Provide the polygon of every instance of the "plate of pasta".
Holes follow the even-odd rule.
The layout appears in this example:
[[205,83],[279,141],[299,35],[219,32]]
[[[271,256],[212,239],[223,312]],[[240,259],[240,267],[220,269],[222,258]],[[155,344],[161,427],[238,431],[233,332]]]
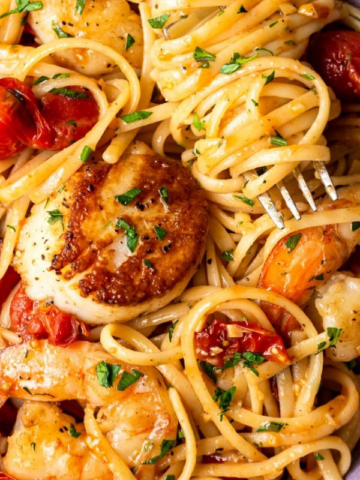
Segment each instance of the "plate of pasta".
[[9,480],[343,480],[359,479],[360,406],[360,3],[334,0],[0,0],[0,479]]

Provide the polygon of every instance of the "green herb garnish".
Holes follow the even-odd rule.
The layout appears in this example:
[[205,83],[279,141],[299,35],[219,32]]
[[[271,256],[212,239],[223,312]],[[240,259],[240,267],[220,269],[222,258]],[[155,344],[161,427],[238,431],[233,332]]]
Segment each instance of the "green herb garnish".
[[123,391],[129,387],[130,386],[137,382],[138,379],[144,375],[143,373],[133,369],[131,373],[124,371],[119,382],[117,386],[117,390],[119,391]]
[[288,249],[288,253],[291,253],[296,247],[302,236],[302,235],[303,234],[299,233],[289,237],[287,241],[286,240],[285,245]]
[[135,228],[134,227],[129,225],[122,217],[118,222],[117,221],[116,227],[124,229],[126,233],[127,239],[127,245],[129,249],[132,253],[135,251],[138,241],[139,236],[136,232]]
[[116,377],[121,369],[121,365],[111,364],[108,363],[104,360],[96,366],[96,371],[98,383],[105,388],[109,388],[113,386]]
[[137,188],[134,188],[120,195],[117,195],[114,197],[116,201],[120,203],[125,206],[129,205],[141,192],[143,191]]

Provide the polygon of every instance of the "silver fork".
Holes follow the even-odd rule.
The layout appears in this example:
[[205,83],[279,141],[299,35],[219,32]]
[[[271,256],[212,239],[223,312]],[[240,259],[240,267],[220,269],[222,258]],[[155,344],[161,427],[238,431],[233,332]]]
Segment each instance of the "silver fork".
[[[257,197],[259,201],[277,227],[277,228],[282,229],[285,227],[283,215],[276,207],[275,204],[268,193],[263,193]],[[314,167],[321,181],[325,187],[327,193],[333,201],[337,200],[337,193],[330,176],[323,162],[313,162]],[[317,207],[311,193],[310,189],[307,184],[303,175],[298,167],[293,170],[293,174],[297,181],[299,187],[305,199],[308,203],[313,211],[317,211]],[[287,206],[296,220],[300,220],[301,216],[294,201],[291,196],[283,181],[279,181],[276,185]],[[244,176],[247,181],[251,178],[248,171]],[[254,171],[253,175],[257,175]]]

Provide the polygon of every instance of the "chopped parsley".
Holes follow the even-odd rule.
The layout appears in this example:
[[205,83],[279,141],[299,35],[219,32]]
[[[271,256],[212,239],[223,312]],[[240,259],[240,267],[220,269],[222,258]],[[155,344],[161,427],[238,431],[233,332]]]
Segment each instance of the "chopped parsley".
[[324,348],[326,347],[327,342],[323,341],[325,342],[322,342],[318,343],[317,347],[318,351],[320,351]]
[[260,104],[258,102],[253,99],[251,99],[251,100],[255,107],[256,105],[256,107]]
[[222,370],[227,370],[225,369],[231,368],[238,364],[242,359],[241,353],[235,352],[232,359],[228,359],[222,368]]
[[88,94],[64,88],[52,88],[49,93],[57,95],[60,95],[65,96],[72,99],[81,99],[92,98]]
[[256,430],[256,432],[279,432],[288,424],[284,423],[270,422],[266,422],[266,423],[262,425],[259,429]]
[[82,15],[83,12],[85,7],[86,1],[87,0],[77,0],[76,3],[76,8],[75,6],[76,12],[80,15]]
[[327,334],[329,338],[330,345],[328,346],[332,347],[335,347],[340,337],[342,330],[342,328],[330,327],[328,327],[327,330]]
[[352,222],[352,226],[351,229],[353,232],[359,229],[360,227],[360,222]]
[[58,38],[70,38],[74,36],[70,34],[63,31],[60,27],[56,22],[52,21],[52,28],[53,30],[56,34]]
[[271,145],[272,144],[278,146],[286,146],[287,144],[287,140],[282,137],[279,133],[279,132],[276,131],[276,135],[272,135],[270,138]]
[[234,260],[233,253],[233,249],[227,251],[223,251],[221,254],[221,257],[229,262],[233,261]]
[[269,25],[269,28],[271,28],[275,26],[278,22],[279,21],[277,21],[273,22],[273,23]]
[[70,425],[69,434],[74,438],[78,438],[81,434],[81,432],[77,432],[75,427],[74,424],[71,423]]
[[13,14],[19,13],[36,11],[41,10],[43,9],[43,5],[42,1],[30,2],[30,0],[16,0],[17,8],[9,11],[1,15],[0,18],[1,19]]
[[36,443],[34,442],[33,441],[30,445],[30,446],[35,452],[36,447]]
[[63,230],[64,230],[63,216],[61,212],[57,209],[56,210],[48,211],[47,212],[49,215],[49,217],[47,221],[50,225],[52,225],[57,222],[60,222],[62,226]]
[[33,83],[34,86],[38,85],[50,79],[48,78],[50,77],[45,76],[41,76],[38,78]]
[[167,475],[165,478],[165,480],[175,480],[175,476],[173,475]]
[[262,364],[265,360],[265,359],[261,354],[250,352],[244,352],[243,354],[243,358],[245,358],[245,360],[258,365]]
[[210,68],[210,64],[207,60],[207,62],[203,63],[196,68],[210,69],[208,68]]
[[217,382],[217,378],[215,374],[215,366],[205,361],[200,361],[199,364],[200,367],[205,374],[215,383]]
[[117,386],[117,390],[119,391],[123,391],[129,387],[130,386],[137,382],[138,379],[144,375],[143,373],[133,369],[131,373],[124,371],[119,382]]
[[289,46],[297,46],[296,42],[292,40],[287,40],[289,41],[286,41],[283,43]]
[[65,184],[61,185],[62,186],[58,189],[58,193],[62,193],[65,188]]
[[154,267],[154,266],[150,260],[146,259],[144,259],[143,262],[146,267],[152,269],[153,271]]
[[219,413],[221,422],[222,420],[224,415],[229,409],[229,407],[234,398],[236,392],[236,388],[235,386],[229,389],[230,390],[225,391],[220,388],[216,388],[215,391],[213,398],[216,403],[219,399],[220,415]]
[[243,13],[247,13],[248,12],[242,4],[237,12],[237,14]]
[[169,13],[166,13],[162,15],[161,16],[150,19],[148,19],[148,21],[152,28],[157,29],[162,29],[167,21],[169,19],[170,15]]
[[121,369],[121,365],[111,364],[108,363],[104,360],[96,366],[96,371],[98,383],[105,388],[109,388],[113,386],[116,377]]
[[264,51],[268,53],[273,56],[274,56],[274,55],[273,51],[272,51],[269,49],[262,47],[257,47],[256,46],[255,51]]
[[170,326],[169,331],[169,338],[170,342],[172,342],[172,338],[173,338],[174,331],[179,320],[177,320]]
[[133,44],[135,43],[135,39],[129,34],[127,34],[127,36],[125,48],[126,51],[130,49]]
[[154,226],[154,230],[159,240],[163,240],[165,237],[167,233],[168,232],[164,229],[160,227],[156,226]]
[[289,237],[287,241],[286,240],[285,245],[288,249],[288,253],[291,253],[296,247],[302,236],[302,235],[303,234],[299,233]]
[[33,394],[29,389],[28,387],[23,387],[23,390],[27,392],[29,395],[33,395]]
[[15,227],[11,225],[7,225],[7,228],[11,229],[12,231],[16,232],[16,228]]
[[116,227],[124,229],[126,233],[127,239],[127,245],[129,249],[132,253],[135,251],[138,241],[139,236],[136,231],[134,227],[130,225],[122,218],[117,222]]
[[231,58],[229,63],[223,65],[220,71],[220,73],[225,74],[229,74],[233,73],[242,68],[242,65],[251,61],[257,58],[258,54],[252,55],[254,56],[246,57],[240,56],[239,53],[235,52]]
[[145,462],[142,464],[148,464],[152,465],[156,463],[158,460],[162,458],[173,449],[176,445],[176,440],[163,440],[161,444],[161,450],[160,454]]
[[134,188],[120,195],[117,195],[114,197],[116,201],[120,203],[125,206],[129,205],[141,192],[142,194],[142,190],[137,188]]
[[200,120],[197,113],[195,113],[193,117],[193,126],[200,132],[202,130],[205,123],[205,121],[200,121]]
[[167,205],[169,204],[169,197],[168,190],[166,186],[161,186],[163,187],[160,187],[159,191],[162,198]]
[[262,73],[262,78],[266,80],[264,85],[266,85],[270,83],[274,80],[275,76],[275,70],[272,72],[267,76],[263,74]]
[[152,115],[153,113],[154,112],[144,111],[137,111],[139,112],[134,112],[120,117],[124,122],[128,124],[131,123],[145,119],[146,119]]
[[70,76],[70,74],[68,73],[57,73],[59,74],[54,74],[52,78],[53,79],[69,78]]
[[89,158],[93,152],[93,151],[89,146],[85,145],[81,153],[81,154],[80,158],[82,163],[86,163]]
[[248,198],[242,195],[234,195],[235,198],[242,201],[243,202],[249,206],[251,206],[251,207],[255,205],[255,201]]
[[302,77],[306,79],[311,81],[315,79],[315,77],[311,75],[305,73],[301,75]]
[[324,458],[321,454],[317,453],[315,453],[314,456],[315,456],[315,460],[319,461],[323,461],[324,459]]
[[198,62],[206,62],[210,61],[214,62],[216,58],[217,57],[213,54],[204,50],[201,48],[197,46],[193,54],[193,58]]
[[346,362],[346,366],[349,371],[353,370],[357,365],[357,361],[356,360],[352,360],[348,362]]

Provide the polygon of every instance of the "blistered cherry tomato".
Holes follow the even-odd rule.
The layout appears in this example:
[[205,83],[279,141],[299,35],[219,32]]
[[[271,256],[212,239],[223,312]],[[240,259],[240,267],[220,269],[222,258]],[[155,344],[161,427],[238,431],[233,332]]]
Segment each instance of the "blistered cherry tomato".
[[46,305],[37,301],[33,301],[27,296],[23,284],[21,284],[12,301],[10,307],[10,312],[11,326],[13,331],[21,335],[25,341],[35,338],[40,339],[48,338],[50,343],[59,346],[66,346],[73,342],[84,335],[88,335],[89,331],[88,327],[82,322],[72,315],[63,312],[54,305]]
[[73,98],[63,94],[46,93],[41,99],[41,110],[42,114],[55,133],[55,140],[50,150],[59,150],[67,147],[76,141],[84,137],[88,132],[97,122],[99,115],[99,111],[97,103],[89,91],[81,87],[73,86],[65,89],[82,94]]
[[309,45],[308,52],[308,59],[314,68],[323,78],[326,84],[332,88],[339,99],[345,101],[358,101],[360,96],[360,34],[356,32],[347,30],[336,30],[321,33],[314,35]]
[[[220,367],[223,366],[225,360],[237,353],[251,352],[260,354],[269,360],[279,363],[286,364],[290,362],[283,342],[280,336],[273,332],[267,330],[250,321],[228,323],[215,319],[211,324],[207,326],[200,332],[195,333],[195,342],[197,358],[210,361]],[[236,325],[240,327],[242,336],[236,337],[229,337],[227,327],[230,325]]]
[[15,479],[13,478],[15,477],[12,477],[6,474],[7,473],[0,472],[0,480],[17,480]]
[[54,141],[54,135],[52,129],[39,110],[36,98],[30,87],[23,82],[15,78],[1,78],[0,85],[7,93],[2,93],[5,101],[0,103],[0,109],[3,114],[3,124],[6,125],[11,136],[15,136],[21,143],[32,148],[39,149],[49,149],[52,145]]

